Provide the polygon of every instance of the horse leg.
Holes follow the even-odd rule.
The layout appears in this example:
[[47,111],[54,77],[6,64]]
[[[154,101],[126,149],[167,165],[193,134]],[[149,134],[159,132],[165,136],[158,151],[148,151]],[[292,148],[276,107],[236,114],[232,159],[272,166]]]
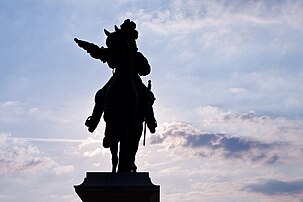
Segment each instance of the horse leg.
[[118,141],[116,144],[112,143],[110,147],[110,149],[112,157],[112,173],[116,173],[117,169],[118,161]]
[[120,144],[119,159],[118,172],[127,172],[127,166],[128,168],[127,163],[128,163],[127,160],[127,151],[125,147],[125,143],[123,139],[122,141],[121,139]]
[[140,139],[142,135],[143,128],[143,124],[141,123],[136,123],[136,125],[134,129],[134,133],[132,145],[131,152],[131,172],[137,172],[137,167],[135,163],[135,160],[136,154],[138,150]]
[[130,140],[127,129],[125,130],[125,134],[121,135],[120,139],[120,143],[119,158],[118,172],[129,172],[131,171],[130,167],[131,159],[130,161],[131,154],[130,156],[131,150],[131,146],[129,143]]

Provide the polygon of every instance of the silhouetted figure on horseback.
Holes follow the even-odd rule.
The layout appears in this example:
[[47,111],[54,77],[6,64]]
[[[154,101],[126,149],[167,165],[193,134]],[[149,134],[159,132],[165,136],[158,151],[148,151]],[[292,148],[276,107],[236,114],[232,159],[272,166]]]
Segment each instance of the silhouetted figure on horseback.
[[[135,23],[127,19],[119,28],[115,26],[115,31],[111,33],[105,29],[104,31],[107,36],[106,42],[107,48],[101,47],[88,42],[76,39],[77,44],[88,52],[93,58],[98,59],[105,63],[114,70],[114,74],[101,90],[97,92],[95,98],[95,104],[92,115],[87,119],[85,124],[90,132],[93,132],[97,126],[104,112],[104,119],[106,123],[105,136],[103,140],[103,147],[111,149],[113,167],[111,172],[116,172],[116,168],[118,163],[118,172],[136,172],[135,157],[140,139],[142,135],[143,127],[143,122],[145,121],[151,133],[154,133],[157,126],[152,107],[155,100],[153,93],[142,82],[140,76],[145,76],[149,74],[151,70],[149,63],[142,53],[138,52],[136,41],[138,34]],[[118,143],[120,142],[119,160],[118,157]]]

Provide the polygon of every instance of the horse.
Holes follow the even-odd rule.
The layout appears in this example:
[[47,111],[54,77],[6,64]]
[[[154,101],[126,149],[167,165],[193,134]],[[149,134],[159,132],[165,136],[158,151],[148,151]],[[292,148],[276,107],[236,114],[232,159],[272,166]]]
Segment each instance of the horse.
[[[148,120],[145,118],[153,116],[153,112],[151,106],[155,99],[150,89],[145,86],[138,75],[135,75],[134,77],[136,89],[138,90],[138,114],[136,115],[136,119],[134,132],[132,138],[134,138],[132,142],[132,146],[131,151],[132,162],[131,171],[136,172],[135,158],[138,148],[140,139],[142,135],[143,129],[143,122]],[[113,81],[114,75],[101,89],[97,91],[95,98],[95,104],[92,116],[89,116],[85,123],[89,131],[93,132],[99,122],[100,119],[104,110],[105,98],[109,87]],[[112,157],[112,172],[116,172],[118,163],[118,141],[111,141],[105,140],[109,138],[104,138],[103,147],[110,148]],[[109,135],[107,131],[111,130],[108,123],[105,131],[106,137]],[[149,104],[146,97],[149,92]],[[153,131],[151,127],[149,127],[150,131]]]

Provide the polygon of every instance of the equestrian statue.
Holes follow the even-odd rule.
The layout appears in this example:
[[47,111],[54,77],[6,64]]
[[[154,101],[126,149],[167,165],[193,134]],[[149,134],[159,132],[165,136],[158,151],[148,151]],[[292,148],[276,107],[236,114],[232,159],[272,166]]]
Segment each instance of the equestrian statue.
[[155,133],[157,125],[152,106],[155,100],[154,95],[151,90],[151,84],[150,80],[147,88],[139,76],[146,76],[151,72],[151,68],[147,60],[142,53],[138,51],[136,41],[138,38],[138,32],[136,29],[136,24],[127,18],[118,28],[115,24],[113,33],[103,29],[106,36],[106,47],[100,47],[95,44],[75,38],[74,41],[82,48],[88,52],[90,56],[107,64],[109,68],[113,69],[113,74],[109,81],[95,94],[95,105],[91,116],[86,119],[85,124],[88,128],[88,132],[94,132],[102,116],[106,124],[102,147],[110,149],[112,156],[112,172],[137,172],[137,167],[135,163],[135,158],[138,148],[140,139],[144,130],[144,145],[145,143],[145,137],[146,125],[151,133]]

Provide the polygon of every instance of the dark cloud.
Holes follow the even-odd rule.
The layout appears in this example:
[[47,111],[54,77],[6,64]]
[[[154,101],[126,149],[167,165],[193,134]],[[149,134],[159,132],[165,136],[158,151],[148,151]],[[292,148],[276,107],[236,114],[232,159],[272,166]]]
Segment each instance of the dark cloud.
[[278,145],[275,143],[265,143],[260,141],[247,139],[242,137],[234,137],[223,134],[202,134],[195,135],[190,135],[185,137],[185,142],[184,147],[201,148],[203,147],[214,151],[218,150],[222,150],[224,158],[247,158],[252,161],[256,161],[263,160],[270,164],[275,163],[279,158],[277,154],[273,154],[271,157],[271,149],[273,149]]
[[238,119],[243,121],[258,122],[262,122],[266,120],[270,120],[270,117],[265,115],[259,115],[254,112],[255,111],[251,111],[247,113],[238,114],[234,113],[228,113],[223,115],[222,118],[222,119],[226,121]]
[[280,158],[276,151],[281,144],[273,142],[269,143],[257,140],[244,137],[239,137],[227,135],[228,134],[218,133],[218,134],[198,132],[189,124],[179,123],[175,122],[166,127],[165,131],[156,135],[152,136],[151,140],[151,144],[160,144],[162,143],[167,144],[171,147],[176,148],[189,149],[193,150],[195,154],[203,157],[216,154],[221,156],[227,159],[231,158],[235,158],[257,162],[255,161],[262,161],[267,164],[272,164],[278,161]]
[[289,181],[272,180],[268,180],[260,183],[246,185],[244,189],[247,190],[245,191],[260,193],[267,195],[291,195],[296,194],[303,193],[303,180]]

